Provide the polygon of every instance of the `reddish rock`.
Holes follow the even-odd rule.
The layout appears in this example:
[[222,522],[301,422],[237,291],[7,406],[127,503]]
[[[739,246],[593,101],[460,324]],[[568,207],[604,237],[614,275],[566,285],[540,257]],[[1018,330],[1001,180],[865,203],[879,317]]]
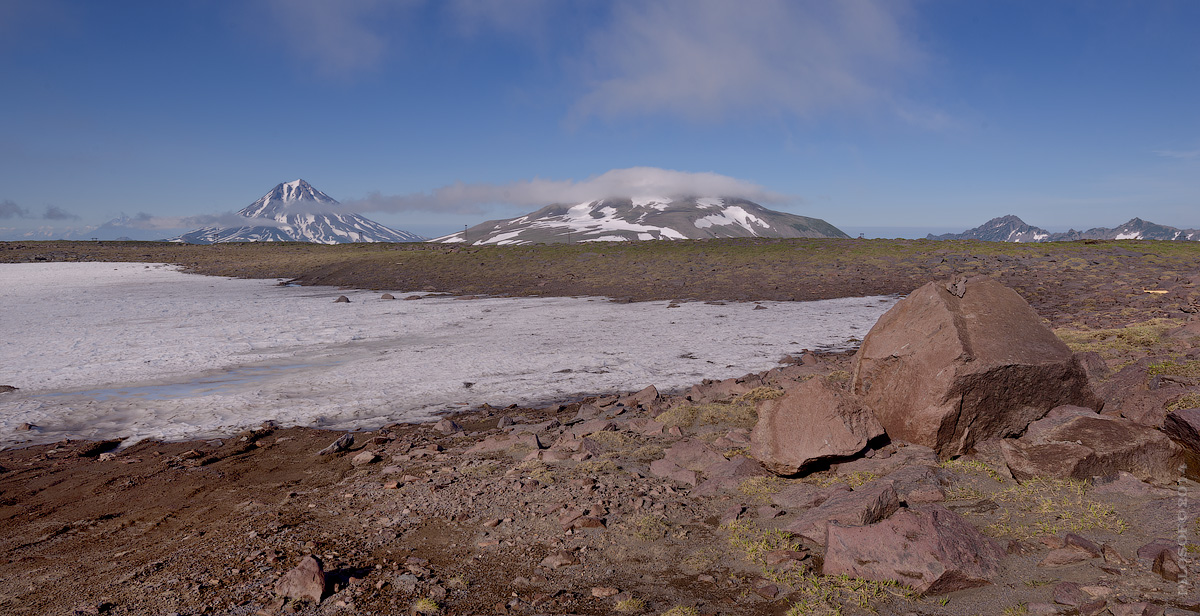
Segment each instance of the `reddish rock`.
[[663,459],[682,467],[697,472],[704,472],[711,466],[726,462],[725,457],[709,446],[706,442],[695,439],[683,439],[665,451]]
[[654,385],[651,385],[638,392],[621,398],[619,402],[625,406],[636,408],[639,407],[648,409],[652,407],[654,403],[659,402],[662,398]]
[[888,517],[899,509],[899,497],[890,481],[874,481],[849,492],[842,493],[831,497],[820,505],[804,512],[788,526],[788,530],[795,532],[817,543],[825,542],[827,528],[831,522],[849,526],[858,526],[872,524]]
[[855,398],[822,378],[813,378],[790,387],[782,397],[758,404],[758,420],[751,435],[751,454],[768,469],[780,475],[794,475],[813,466],[854,455],[864,450],[870,440],[883,435],[883,429],[874,415]]
[[1004,551],[972,525],[956,514],[938,505],[933,505],[917,510],[904,510],[879,523],[860,527],[829,525],[823,573],[827,575],[842,575],[879,581],[891,580],[910,586],[918,592],[929,595],[942,594],[988,584],[1000,571]]
[[1092,556],[1086,552],[1072,547],[1065,547],[1052,550],[1039,562],[1037,566],[1042,567],[1059,567],[1071,565],[1092,559]]
[[1163,432],[1186,448],[1194,452],[1200,452],[1200,408],[1177,410],[1167,415],[1163,424]]
[[1084,594],[1079,585],[1072,582],[1061,582],[1054,587],[1053,594],[1055,603],[1068,606],[1076,606],[1081,605],[1084,601]]
[[463,431],[463,429],[461,425],[449,418],[443,418],[434,424],[434,429],[442,434],[447,435]]
[[1113,475],[1094,478],[1090,493],[1094,495],[1115,494],[1123,494],[1131,497],[1147,499],[1158,499],[1171,497],[1176,495],[1175,490],[1155,487],[1139,479],[1126,471],[1120,471]]
[[831,497],[838,494],[851,492],[849,486],[843,483],[838,483],[824,488],[808,483],[797,483],[771,495],[772,502],[781,507],[788,510],[807,509],[821,505]]
[[673,462],[665,459],[654,460],[650,465],[650,471],[653,475],[669,479],[694,486],[697,484],[697,472],[681,467]]
[[524,446],[536,450],[541,448],[541,442],[535,434],[530,434],[526,433],[519,436],[511,435],[499,435],[487,438],[477,443],[468,449],[466,453],[487,453],[506,450],[515,446]]
[[[1143,481],[1163,483],[1175,480],[1180,474],[1179,466],[1183,463],[1182,449],[1160,431],[1122,419],[1097,415],[1077,415],[1046,429],[1036,422],[1030,426],[1029,434],[1018,439],[1006,439],[1001,445],[1005,460],[1013,476],[1020,481],[1033,477],[1049,477],[1085,479],[1126,471]],[[1058,423],[1059,418],[1044,420]]]
[[1068,347],[1049,330],[1026,302],[1014,291],[989,278],[982,276],[952,284],[930,283],[912,292],[882,316],[864,339],[854,363],[852,389],[877,416],[890,438],[930,446],[943,458],[966,453],[976,440],[1021,434],[1027,425],[1058,405],[1069,404],[1100,408],[1102,401],[1091,391],[1086,374]]
[[1156,557],[1152,565],[1152,571],[1162,577],[1165,581],[1172,582],[1177,582],[1183,574],[1183,568],[1179,561],[1176,551],[1168,549],[1160,552]]
[[841,476],[857,473],[870,473],[881,476],[890,474],[898,470],[915,465],[936,466],[939,462],[937,454],[929,447],[908,444],[901,447],[897,447],[891,455],[884,456],[882,452],[870,458],[861,458],[838,464],[835,474]]
[[326,587],[325,575],[321,561],[312,555],[308,555],[303,558],[297,566],[283,575],[277,582],[275,586],[275,593],[281,596],[294,599],[309,598],[316,603],[320,602]]

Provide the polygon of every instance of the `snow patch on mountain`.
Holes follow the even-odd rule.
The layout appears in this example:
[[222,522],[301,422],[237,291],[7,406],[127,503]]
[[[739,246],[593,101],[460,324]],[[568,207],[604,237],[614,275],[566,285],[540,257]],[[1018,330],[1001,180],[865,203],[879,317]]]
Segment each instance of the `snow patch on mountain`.
[[1115,228],[1098,227],[1083,231],[1071,230],[1055,233],[1029,225],[1016,216],[1010,215],[992,219],[980,226],[957,234],[928,235],[926,239],[945,240],[971,239],[989,241],[1023,242],[1071,241],[1088,239],[1107,240],[1168,240],[1193,241],[1200,240],[1200,231],[1193,229],[1180,229],[1135,218]]
[[671,240],[736,237],[849,237],[844,233],[823,220],[770,210],[750,201],[727,197],[705,197],[667,198],[659,196],[615,198],[571,204],[555,204],[513,219],[490,221],[466,230],[434,239],[435,242],[503,245],[563,242]]

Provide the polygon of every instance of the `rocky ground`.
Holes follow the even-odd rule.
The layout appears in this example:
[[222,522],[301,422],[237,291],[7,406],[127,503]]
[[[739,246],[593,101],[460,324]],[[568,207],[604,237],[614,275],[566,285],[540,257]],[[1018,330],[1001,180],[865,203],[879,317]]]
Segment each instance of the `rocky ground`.
[[[148,443],[111,451],[112,443],[67,442],[0,453],[0,612],[7,614],[1186,614],[1200,612],[1194,569],[1185,556],[1200,548],[1196,472],[1153,485],[1126,473],[1090,480],[1013,477],[1004,458],[988,448],[940,461],[932,449],[876,437],[862,453],[788,479],[769,473],[748,454],[759,409],[800,383],[818,379],[835,389],[851,383],[851,356],[806,354],[780,369],[719,383],[702,383],[685,392],[619,392],[546,408],[481,408],[429,425],[392,425],[354,435],[352,444],[328,450],[343,434],[269,426],[211,442]],[[1078,257],[1037,256],[1039,267],[1009,270],[1000,278],[1017,289],[1042,289],[1033,303],[1074,351],[1086,354],[1092,387],[1105,400],[1105,416],[1160,428],[1167,416],[1200,405],[1200,323],[1191,317],[1200,295],[1200,262],[1155,254],[1056,270],[1040,260]],[[951,512],[994,541],[979,549],[1000,551],[989,585],[947,592],[931,587],[924,595],[897,584],[822,573],[827,547],[814,529],[829,520],[868,522],[893,500],[922,516]],[[1137,291],[1092,295],[1087,308],[1073,294],[1084,279]],[[323,574],[303,576],[308,556],[320,559]],[[1163,556],[1164,548],[1184,545],[1184,559]],[[890,284],[911,284],[906,271]]]

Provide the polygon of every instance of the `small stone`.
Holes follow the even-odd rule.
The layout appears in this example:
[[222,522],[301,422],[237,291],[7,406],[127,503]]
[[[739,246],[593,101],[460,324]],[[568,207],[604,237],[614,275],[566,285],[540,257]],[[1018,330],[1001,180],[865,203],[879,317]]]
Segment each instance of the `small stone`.
[[110,452],[106,452],[98,455],[98,460],[102,462],[112,461],[117,459],[117,454]]
[[398,489],[400,485],[398,481],[388,481],[383,484],[384,489],[393,490]]
[[314,556],[310,555],[304,557],[296,567],[286,573],[275,585],[275,593],[284,597],[295,599],[310,598],[316,603],[320,603],[326,587],[325,575],[320,560]]
[[1086,553],[1091,557],[1100,557],[1102,553],[1101,547],[1095,543],[1087,539],[1072,533],[1065,535],[1064,542],[1065,547],[1076,549]]
[[354,436],[350,433],[346,433],[340,437],[328,446],[318,452],[318,455],[323,456],[344,451],[354,444]]
[[752,588],[755,593],[766,599],[773,599],[779,595],[779,586],[764,579],[757,579],[753,584]]
[[1089,560],[1091,557],[1087,552],[1073,548],[1058,548],[1050,551],[1037,566],[1042,567],[1058,567],[1070,565]]
[[371,464],[380,458],[374,452],[369,450],[363,450],[352,458],[351,462],[353,466],[361,466]]
[[346,296],[342,295],[340,296],[334,300],[334,303],[350,303],[350,299]]
[[1110,564],[1125,565],[1129,564],[1129,560],[1124,557],[1114,548],[1106,544],[1101,547],[1103,557],[1106,563]]
[[1054,587],[1053,595],[1055,603],[1068,606],[1077,606],[1083,603],[1083,592],[1077,583],[1069,582],[1061,582]]
[[385,293],[381,295],[381,299],[384,300],[393,300],[396,298],[390,293]]
[[570,553],[563,551],[551,553],[540,562],[540,566],[552,569],[556,569],[567,566],[579,564],[579,561],[573,557]]
[[457,432],[463,431],[462,426],[448,418],[443,418],[434,425],[434,429],[443,434],[448,435]]
[[591,590],[591,595],[596,598],[605,598],[613,596],[619,593],[618,588],[608,587],[593,587]]
[[1182,577],[1183,571],[1175,551],[1167,549],[1159,553],[1155,559],[1152,566],[1152,571],[1160,576],[1165,580],[1169,582],[1177,582]]

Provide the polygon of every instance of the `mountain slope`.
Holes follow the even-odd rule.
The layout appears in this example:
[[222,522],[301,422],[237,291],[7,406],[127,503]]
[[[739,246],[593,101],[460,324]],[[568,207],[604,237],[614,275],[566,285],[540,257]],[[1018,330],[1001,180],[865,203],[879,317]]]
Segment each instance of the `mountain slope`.
[[1034,242],[1069,241],[1089,239],[1116,240],[1130,239],[1161,240],[1200,241],[1200,230],[1192,229],[1180,229],[1150,222],[1135,218],[1115,228],[1098,227],[1082,231],[1070,230],[1066,232],[1052,233],[1043,229],[1029,225],[1016,216],[1009,215],[990,220],[982,225],[958,234],[927,235],[927,239],[942,240],[974,239],[987,241]]
[[336,212],[338,202],[301,179],[280,184],[250,205],[237,212],[237,216],[246,219],[244,224],[239,225],[206,227],[183,234],[169,241],[199,244],[234,242],[257,242],[292,241],[328,244],[363,242],[405,242],[422,241],[426,238],[404,231],[395,230],[357,214]]
[[507,245],[539,243],[742,237],[850,237],[824,220],[770,210],[750,201],[733,198],[612,198],[576,204],[554,204],[517,218],[489,221],[461,232],[435,238],[433,242]]

